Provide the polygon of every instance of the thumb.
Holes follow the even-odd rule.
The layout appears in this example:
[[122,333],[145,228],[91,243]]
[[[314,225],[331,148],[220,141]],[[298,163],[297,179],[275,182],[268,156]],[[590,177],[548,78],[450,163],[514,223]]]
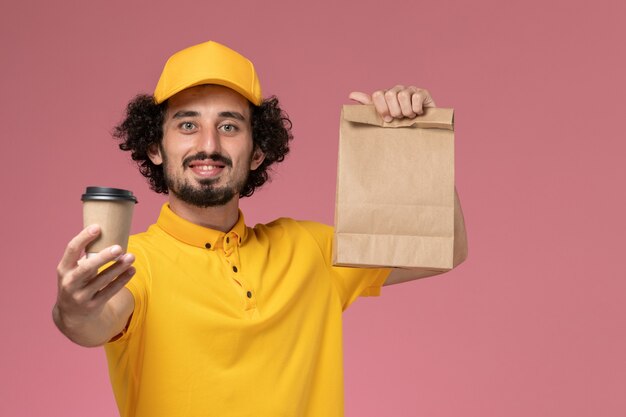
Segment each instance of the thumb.
[[349,98],[362,104],[371,104],[373,103],[372,99],[370,95],[362,92],[352,92],[349,94]]

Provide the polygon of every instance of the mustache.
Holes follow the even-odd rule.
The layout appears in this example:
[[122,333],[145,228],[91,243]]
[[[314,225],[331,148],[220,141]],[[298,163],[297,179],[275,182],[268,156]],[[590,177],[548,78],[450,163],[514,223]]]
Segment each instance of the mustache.
[[206,152],[200,152],[196,154],[188,157],[183,160],[183,167],[188,168],[190,164],[194,161],[201,160],[211,160],[216,162],[220,162],[224,164],[229,167],[232,167],[232,160],[225,156],[218,153],[207,154]]

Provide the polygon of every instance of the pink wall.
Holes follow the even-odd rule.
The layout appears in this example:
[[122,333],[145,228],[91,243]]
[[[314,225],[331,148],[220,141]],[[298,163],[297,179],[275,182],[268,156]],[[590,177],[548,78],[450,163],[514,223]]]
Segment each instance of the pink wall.
[[139,199],[133,230],[141,231],[156,218],[162,198],[152,194],[125,154],[118,151],[109,133],[128,99],[140,91],[151,92],[166,56],[183,47],[213,38],[248,55],[258,66],[266,94],[277,94],[291,115],[297,136],[291,156],[277,171],[272,184],[244,204],[249,223],[285,216],[332,222],[339,107],[352,89],[370,90],[410,82],[430,89],[439,106],[456,108],[457,182],[467,219],[471,246],[469,262],[448,275],[384,289],[382,298],[360,300],[345,315],[346,416],[509,416],[626,416],[626,275],[623,269],[626,142],[623,137],[624,101],[624,7],[620,1],[482,1],[361,1],[297,4],[291,1],[259,2],[155,1],[57,2],[39,1],[6,3],[0,16],[2,119],[3,237],[0,329],[4,341],[0,346],[0,416],[111,416],[116,414],[102,350],[75,347],[56,331],[49,316],[56,289],[54,269],[68,239],[81,228],[80,192],[91,183],[133,188]]

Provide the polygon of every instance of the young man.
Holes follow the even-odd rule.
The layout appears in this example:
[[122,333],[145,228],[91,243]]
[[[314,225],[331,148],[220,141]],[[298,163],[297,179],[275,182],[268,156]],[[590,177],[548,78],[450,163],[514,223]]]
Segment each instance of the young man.
[[[143,233],[131,237],[126,255],[119,246],[111,247],[88,259],[81,256],[87,243],[99,236],[99,226],[89,226],[70,242],[58,267],[59,293],[52,317],[66,337],[83,346],[105,345],[114,392],[122,417],[198,416],[343,416],[343,391],[341,313],[359,295],[378,295],[381,286],[434,274],[427,271],[345,268],[331,266],[332,228],[316,223],[282,219],[252,228],[246,226],[238,204],[240,197],[249,196],[267,180],[267,167],[283,160],[289,149],[291,123],[274,98],[263,100],[257,75],[251,62],[237,53],[212,41],[180,51],[168,60],[153,96],[137,96],[128,106],[126,119],[115,129],[121,149],[130,151],[154,190],[170,195],[156,223]],[[385,92],[351,94],[351,98],[364,103],[373,103],[384,118],[415,117],[434,102],[426,90],[397,86]],[[457,199],[455,264],[462,262],[466,252],[465,229]]]

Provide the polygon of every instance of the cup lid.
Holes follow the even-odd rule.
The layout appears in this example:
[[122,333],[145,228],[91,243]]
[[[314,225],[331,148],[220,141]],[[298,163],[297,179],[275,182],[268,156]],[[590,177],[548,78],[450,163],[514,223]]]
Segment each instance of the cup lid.
[[85,192],[80,199],[83,201],[90,201],[94,200],[109,201],[122,200],[131,201],[137,204],[137,199],[130,190],[126,190],[122,189],[106,187],[88,186]]

